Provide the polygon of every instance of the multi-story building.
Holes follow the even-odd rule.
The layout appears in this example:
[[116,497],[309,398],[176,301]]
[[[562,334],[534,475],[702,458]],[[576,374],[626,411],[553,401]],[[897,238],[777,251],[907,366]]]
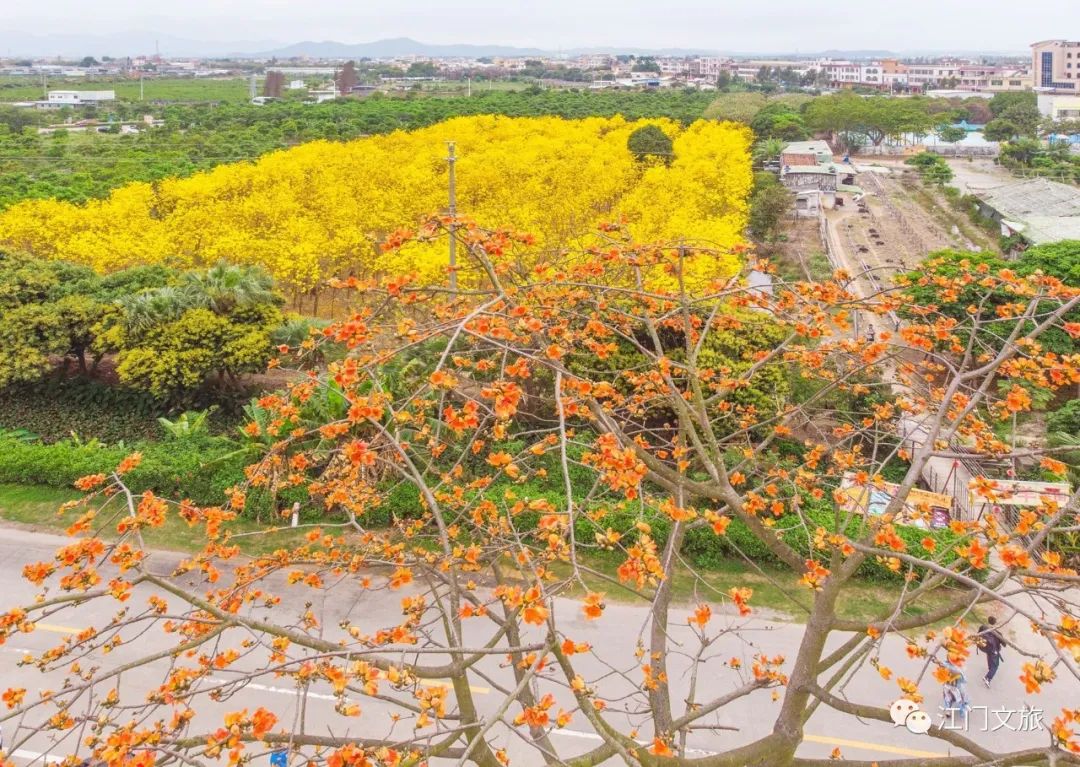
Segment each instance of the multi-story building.
[[912,64],[906,66],[909,85],[927,89],[947,84],[958,79],[959,66],[949,63],[934,63],[932,64]]
[[1061,40],[1046,40],[1032,44],[1032,71],[1035,88],[1067,93],[1080,92],[1080,42]]
[[830,83],[837,86],[850,85],[858,85],[861,81],[861,65],[848,61],[839,61],[825,60],[819,63],[820,68],[827,76]]
[[1031,72],[1023,70],[1009,69],[1004,69],[990,75],[988,79],[985,90],[993,92],[1010,91],[1024,91],[1031,90],[1034,84]]

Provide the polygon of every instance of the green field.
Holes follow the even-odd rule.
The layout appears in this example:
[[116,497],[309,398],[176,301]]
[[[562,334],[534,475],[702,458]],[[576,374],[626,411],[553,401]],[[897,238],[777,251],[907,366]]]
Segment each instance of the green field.
[[[249,97],[249,80],[245,78],[145,78],[143,83],[144,99],[148,101],[158,100],[169,101],[243,101]],[[111,89],[116,91],[119,99],[137,102],[140,98],[140,82],[136,79],[53,78],[48,81],[48,89],[106,90]],[[26,101],[43,98],[42,81],[38,78],[30,77],[0,77],[0,102]],[[262,83],[260,77],[257,87],[261,94]]]

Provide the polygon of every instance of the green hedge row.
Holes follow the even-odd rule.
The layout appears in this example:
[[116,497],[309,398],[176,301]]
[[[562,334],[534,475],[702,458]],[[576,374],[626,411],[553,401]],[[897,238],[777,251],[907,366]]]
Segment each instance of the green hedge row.
[[[687,531],[681,553],[694,564],[706,569],[719,567],[725,560],[741,561],[743,555],[753,561],[774,566],[783,564],[746,524],[733,518],[723,536],[716,535],[708,525]],[[796,515],[788,514],[776,519],[776,529],[782,531],[783,540],[805,558],[811,557],[813,529],[819,526],[831,531],[837,526],[834,514],[826,508],[816,508],[804,512],[810,524],[806,526]],[[897,532],[911,552],[922,552],[921,541],[928,536],[936,541],[940,564],[948,565],[957,559],[954,549],[958,537],[947,529],[930,531],[912,526],[897,526]],[[637,534],[634,525],[641,517],[635,514],[621,512],[606,515],[595,522],[585,517],[578,519],[575,532],[579,540],[593,541],[596,533],[611,529],[628,539]],[[894,572],[875,558],[866,558],[857,572],[859,577],[886,582],[902,581],[903,575]],[[657,514],[648,514],[644,519],[650,526],[654,540],[661,546],[665,545],[672,528],[671,519]],[[849,523],[843,532],[850,536],[856,536],[861,519],[856,518]]]
[[[244,467],[250,458],[236,451],[234,444],[220,438],[147,442],[121,447],[67,440],[51,444],[23,441],[11,436],[0,436],[0,483],[31,484],[69,488],[78,477],[111,471],[127,454],[137,449],[144,455],[140,464],[126,476],[130,487],[135,493],[150,490],[165,496],[190,499],[200,505],[223,504],[227,488],[244,483]],[[757,562],[774,565],[783,564],[743,522],[733,518],[724,536],[717,536],[708,525],[687,531],[681,553],[703,569],[717,567],[724,561],[746,557]],[[833,513],[825,503],[809,503],[804,512],[810,523],[810,531],[796,515],[784,515],[775,521],[785,541],[804,557],[811,555],[813,528],[819,526],[832,531],[837,523]],[[416,518],[423,512],[415,486],[402,482],[387,488],[380,506],[368,513],[363,523],[372,527],[386,527],[395,519]],[[575,536],[579,542],[592,543],[597,533],[611,529],[630,541],[638,534],[634,526],[642,517],[630,511],[612,511],[595,520],[580,514],[575,524]],[[557,508],[565,507],[561,485],[550,482],[519,485],[495,484],[485,492],[501,506],[506,492],[511,489],[519,498],[547,500]],[[942,564],[954,562],[957,537],[949,529],[932,531],[898,525],[897,531],[912,551],[921,551],[921,540],[928,536],[936,540]],[[874,558],[866,559],[857,574],[868,579],[893,582],[902,578]],[[670,519],[654,511],[643,516],[659,546],[665,545],[673,527]],[[273,500],[263,491],[248,494],[248,514],[269,512]],[[514,518],[516,528],[525,531],[535,528],[540,514],[525,511]],[[305,500],[302,489],[294,489],[278,498],[278,507]],[[850,536],[857,535],[861,519],[854,518],[843,532]],[[589,484],[588,469],[573,479],[582,486]],[[308,509],[308,514],[321,514],[319,509]]]
[[[170,440],[159,442],[139,442],[129,446],[108,446],[95,442],[82,443],[70,440],[48,444],[24,441],[9,437],[0,437],[0,483],[29,484],[69,487],[81,476],[109,472],[127,455],[135,451],[142,452],[142,462],[127,475],[128,486],[135,492],[150,490],[164,496],[189,499],[200,505],[217,505],[225,502],[225,490],[244,482],[244,468],[249,458],[236,452],[236,446],[222,439]],[[267,493],[253,492],[248,495],[248,511],[253,514],[268,511],[272,502]],[[292,503],[293,497],[280,499],[279,503]]]
[[[687,531],[682,547],[682,554],[697,566],[707,569],[718,568],[726,561],[741,561],[744,555],[753,561],[775,566],[783,564],[743,522],[733,518],[723,536],[716,535],[708,525]],[[612,530],[621,536],[624,543],[634,540],[638,533],[634,525],[641,519],[649,524],[654,539],[661,548],[667,543],[673,524],[671,519],[656,512],[646,512],[644,516],[630,511],[612,511],[594,520],[579,514],[575,524],[575,540],[592,545],[597,534]],[[836,517],[825,503],[816,503],[804,511],[809,526],[795,515],[787,514],[775,520],[784,540],[804,558],[811,556],[813,530],[819,526],[831,531],[836,527]],[[382,504],[368,515],[366,523],[373,526],[389,525],[393,518],[408,519],[420,516],[419,492],[412,484],[402,483],[389,489],[384,496]],[[949,565],[957,559],[954,549],[958,544],[958,537],[948,529],[931,530],[910,526],[896,526],[897,533],[905,542],[910,553],[923,552],[921,541],[928,536],[936,541],[939,564]],[[519,498],[547,500],[557,508],[565,508],[565,500],[560,489],[550,484],[528,483],[514,486],[498,484],[487,489],[488,496],[501,505],[504,494],[510,488]],[[856,573],[859,577],[890,583],[902,580],[904,570],[897,574],[875,558],[867,558]],[[517,530],[527,531],[536,527],[540,513],[525,511],[513,517]],[[850,537],[858,536],[861,519],[856,517],[849,522],[844,531]]]

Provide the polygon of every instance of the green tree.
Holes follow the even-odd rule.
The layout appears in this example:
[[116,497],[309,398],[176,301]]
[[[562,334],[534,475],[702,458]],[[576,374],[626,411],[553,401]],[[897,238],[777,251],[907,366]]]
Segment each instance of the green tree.
[[756,142],[753,148],[753,155],[754,161],[760,165],[763,162],[778,159],[786,145],[786,141],[776,138],[769,138]]
[[1030,91],[1022,92],[1004,92],[995,94],[988,104],[991,113],[996,117],[1002,116],[1006,112],[1014,107],[1037,106],[1037,98],[1035,93]]
[[283,302],[264,273],[252,267],[220,265],[203,272],[186,274],[179,285],[156,288],[119,302],[123,313],[104,336],[104,340],[117,354],[117,371],[121,382],[146,391],[163,400],[177,402],[188,401],[201,389],[211,384],[220,390],[237,388],[245,375],[264,370],[272,353],[271,333],[283,322],[280,307]]
[[948,164],[941,156],[927,151],[918,154],[904,161],[905,163],[916,167],[925,182],[942,185],[953,179],[953,171]]
[[[990,140],[1006,141],[1001,148],[1001,159],[1003,164],[1014,164],[1027,167],[1032,166],[1037,158],[1045,153],[1042,144],[1036,139],[1024,137],[1015,138],[1015,133],[1006,137],[998,138],[999,134],[996,129],[993,134],[996,138],[990,138],[990,134],[984,134]],[[1008,127],[1000,130],[1016,130],[1010,123]],[[987,126],[988,128],[999,121],[995,121]]]
[[438,71],[434,63],[427,61],[422,62],[412,62],[406,70],[406,77],[432,77],[436,76]]
[[1036,105],[1029,103],[1018,103],[1005,110],[998,119],[1008,122],[1016,126],[1020,135],[1031,136],[1037,136],[1042,117]]
[[673,143],[670,137],[657,125],[645,125],[632,132],[627,141],[627,148],[635,157],[638,161],[655,160],[661,160],[668,165],[673,160]]
[[755,188],[751,198],[749,221],[750,234],[759,242],[768,243],[775,242],[780,231],[785,216],[790,212],[792,204],[791,195],[788,190],[781,185],[774,175],[768,172],[755,174]]
[[659,73],[661,70],[659,65],[654,57],[648,56],[644,56],[636,59],[631,71],[636,72],[654,72]]
[[757,137],[764,139],[771,138],[777,138],[787,141],[796,141],[805,140],[809,135],[806,125],[802,116],[796,109],[783,102],[774,102],[768,104],[758,112],[750,123],[751,128]]
[[948,125],[944,125],[937,130],[938,138],[942,141],[948,143],[956,143],[964,140],[967,136],[967,132],[964,128]]
[[1059,433],[1069,435],[1073,437],[1080,437],[1080,399],[1072,399],[1061,407],[1047,416],[1047,432],[1052,433]]
[[18,382],[35,381],[41,378],[51,365],[51,356],[62,354],[65,348],[63,335],[58,326],[59,316],[48,307],[40,304],[28,304],[4,311],[0,320],[0,388]]
[[[0,387],[16,382],[37,380],[53,368],[57,357],[76,359],[81,373],[91,372],[86,360],[92,354],[95,366],[100,357],[95,342],[107,318],[116,312],[115,307],[99,298],[97,292],[99,287],[91,270],[64,263],[22,257],[0,256]],[[74,290],[72,286],[81,286],[81,291]]]
[[1009,141],[1021,134],[1021,128],[1012,122],[1003,118],[996,118],[985,125],[983,132],[984,138],[989,141],[995,141],[1000,142]]
[[806,122],[812,131],[827,131],[834,137],[838,134],[844,137],[851,135],[864,137],[877,147],[887,138],[897,138],[905,134],[925,134],[935,124],[929,110],[929,100],[921,98],[899,99],[882,96],[863,97],[849,91],[841,93],[818,98],[811,102],[806,109]]

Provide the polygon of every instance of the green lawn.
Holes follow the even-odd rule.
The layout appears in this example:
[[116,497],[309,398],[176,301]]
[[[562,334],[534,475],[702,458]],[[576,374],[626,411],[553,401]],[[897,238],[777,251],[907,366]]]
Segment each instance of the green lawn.
[[[753,568],[743,561],[728,560],[707,569],[681,566],[676,572],[673,588],[676,602],[684,604],[725,601],[728,589],[738,586],[754,589],[750,606],[769,610],[767,617],[804,619],[813,597],[791,572],[778,567]],[[82,512],[75,508],[60,516],[56,511],[61,504],[82,497],[77,491],[49,487],[0,484],[0,520],[61,532]],[[846,589],[838,609],[839,617],[867,620],[892,610],[897,593],[897,587],[855,579]],[[236,536],[233,540],[247,554],[256,555],[268,553],[284,546],[295,545],[308,530],[269,529],[242,518],[225,526]],[[585,587],[577,590],[604,591],[609,599],[630,602],[639,599],[633,592],[619,584],[614,576],[619,561],[614,555],[585,555],[581,562],[594,573],[585,574]],[[175,514],[169,516],[163,527],[145,530],[145,543],[154,548],[189,552],[199,550],[204,542],[200,527],[190,527]],[[940,604],[948,598],[947,592],[937,591],[908,609],[909,613],[920,614]],[[119,506],[109,506],[117,509],[116,514],[99,517],[98,522],[110,528],[119,518]],[[554,567],[561,576],[569,573],[568,565]]]
[[[82,494],[77,491],[44,486],[31,486],[0,484],[0,520],[55,532],[65,530],[86,509],[77,507],[59,515],[58,510],[63,503],[81,498]],[[240,519],[223,526],[238,536],[234,541],[245,552],[252,555],[264,554],[299,541],[308,529],[270,528],[245,519]],[[201,549],[205,542],[201,526],[191,527],[175,514],[170,514],[162,527],[144,530],[144,539],[148,546],[160,549],[191,552]],[[107,539],[123,511],[116,498],[109,506],[110,512],[99,517],[96,521],[101,527],[101,536]]]
[[[249,80],[245,78],[212,79],[208,78],[145,78],[143,86],[145,100],[190,101],[246,101],[249,94]],[[140,100],[140,85],[138,79],[55,78],[48,81],[48,89],[115,90],[119,99],[133,101]],[[43,95],[41,78],[25,77],[0,77],[0,102],[7,102],[42,99]],[[261,94],[262,81],[260,77],[256,87]]]

